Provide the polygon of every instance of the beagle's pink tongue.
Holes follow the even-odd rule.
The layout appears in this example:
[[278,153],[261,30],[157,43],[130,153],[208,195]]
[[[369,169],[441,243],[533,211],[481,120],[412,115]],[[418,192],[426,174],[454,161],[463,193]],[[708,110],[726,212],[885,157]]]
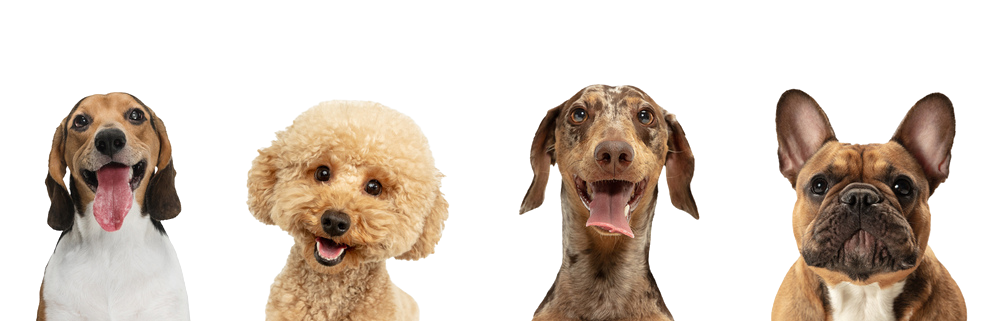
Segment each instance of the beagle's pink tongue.
[[634,184],[619,184],[598,182],[593,185],[593,193],[592,200],[590,204],[590,216],[585,226],[596,226],[612,233],[619,233],[634,239],[634,234],[630,227],[626,211],[626,206],[634,187]]
[[94,216],[98,223],[105,231],[112,232],[119,230],[126,215],[131,208],[133,201],[133,195],[129,184],[130,178],[129,166],[113,165],[107,165],[96,172],[98,183],[98,187],[93,206]]

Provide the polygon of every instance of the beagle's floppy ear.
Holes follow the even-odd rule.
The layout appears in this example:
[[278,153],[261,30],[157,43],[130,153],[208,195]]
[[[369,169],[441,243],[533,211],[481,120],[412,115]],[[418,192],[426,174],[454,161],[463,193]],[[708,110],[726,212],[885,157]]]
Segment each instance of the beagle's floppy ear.
[[668,186],[671,202],[675,207],[688,213],[696,219],[699,218],[696,202],[691,191],[690,185],[695,169],[695,160],[690,146],[688,142],[684,131],[674,114],[664,112],[665,116],[665,122],[670,131],[668,138],[668,150],[665,163],[666,171],[666,181]]
[[75,212],[74,203],[70,194],[64,183],[63,178],[65,176],[67,164],[65,163],[64,153],[66,134],[64,128],[66,122],[69,117],[67,116],[56,129],[53,139],[49,159],[48,173],[45,182],[51,203],[48,214],[47,224],[54,230],[67,230],[71,228],[73,224],[73,216]]
[[937,186],[948,178],[951,155],[951,150],[955,135],[955,120],[954,109],[950,100],[944,95],[940,93],[933,93],[924,97],[912,107],[900,124],[892,138],[913,155],[921,166],[928,181],[930,191],[929,195],[933,193]]
[[273,225],[275,224],[271,217],[271,212],[274,206],[273,193],[273,189],[277,181],[277,169],[274,164],[277,157],[274,146],[258,150],[259,154],[253,161],[248,176],[247,186],[248,188],[248,199],[247,204],[252,215],[264,224]]
[[555,164],[555,137],[554,133],[556,125],[556,120],[561,113],[563,105],[550,109],[538,127],[531,146],[530,161],[534,176],[531,184],[522,202],[520,209],[521,214],[536,208],[542,204],[551,166]]
[[835,133],[826,115],[815,100],[803,91],[795,89],[790,89],[783,93],[777,105],[776,118],[776,129],[779,146],[778,150],[779,164],[780,171],[790,182],[795,187],[797,176],[806,161],[828,141],[836,141]]
[[435,191],[436,197],[428,215],[426,217],[421,235],[410,250],[396,257],[397,259],[414,260],[426,257],[434,252],[435,246],[440,239],[444,228],[444,222],[448,216],[448,203],[443,196],[439,189]]
[[[181,212],[181,204],[175,188],[175,179],[176,173],[172,159],[172,149],[163,122],[147,106],[146,110],[150,114],[149,120],[158,137],[160,146],[156,164],[156,171],[151,177],[146,189],[143,206],[143,212],[148,214],[154,219],[163,221],[174,218]],[[133,96],[144,108],[146,106]]]

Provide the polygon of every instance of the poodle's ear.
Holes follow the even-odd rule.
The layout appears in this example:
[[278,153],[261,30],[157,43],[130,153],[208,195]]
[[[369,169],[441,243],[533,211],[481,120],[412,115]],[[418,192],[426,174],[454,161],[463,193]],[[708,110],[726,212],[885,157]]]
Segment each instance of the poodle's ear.
[[434,252],[435,245],[437,244],[441,237],[442,232],[444,228],[444,222],[448,216],[448,204],[440,190],[435,191],[436,197],[428,215],[426,217],[421,235],[410,250],[396,257],[397,259],[414,260],[426,257]]
[[49,159],[48,173],[45,182],[49,197],[51,202],[48,214],[47,224],[54,230],[66,230],[72,227],[73,223],[73,216],[75,212],[73,200],[63,180],[66,173],[67,166],[64,156],[65,132],[64,127],[68,118],[67,116],[56,129],[53,139]]
[[550,109],[540,124],[537,130],[531,145],[530,160],[531,166],[534,173],[533,179],[520,207],[520,215],[541,205],[544,199],[544,194],[550,171],[550,166],[555,165],[555,138],[554,133],[556,125],[556,120],[561,113],[563,105]]
[[277,169],[274,164],[277,157],[273,146],[268,148],[259,150],[259,154],[254,160],[248,175],[247,188],[248,186],[248,199],[247,204],[252,215],[263,223],[270,225],[275,225],[270,215],[274,205],[274,201],[272,198],[273,188],[276,183],[276,173]]

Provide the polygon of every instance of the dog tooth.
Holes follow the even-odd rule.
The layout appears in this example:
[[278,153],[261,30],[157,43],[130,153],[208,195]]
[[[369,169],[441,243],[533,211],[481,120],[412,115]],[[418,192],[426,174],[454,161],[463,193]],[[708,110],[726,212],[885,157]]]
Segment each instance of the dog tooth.
[[629,214],[630,209],[630,205],[628,204],[626,204],[624,209],[624,213]]

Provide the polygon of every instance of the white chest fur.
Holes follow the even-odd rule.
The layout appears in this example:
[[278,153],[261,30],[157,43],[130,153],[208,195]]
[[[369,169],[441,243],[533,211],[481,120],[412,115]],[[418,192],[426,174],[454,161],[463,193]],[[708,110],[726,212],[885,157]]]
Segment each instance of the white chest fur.
[[862,286],[844,282],[834,286],[827,286],[830,298],[833,320],[838,321],[864,320],[871,321],[896,320],[893,310],[893,303],[895,299],[903,290],[906,281],[901,281],[883,289],[876,283]]
[[84,216],[75,215],[74,226],[58,243],[45,271],[43,287],[43,296],[46,306],[47,320],[189,320],[187,296],[180,266],[170,240],[155,228],[148,217],[143,217],[139,211],[140,206],[133,202],[132,208],[125,218],[121,230],[106,233],[97,223],[93,216],[92,204],[87,206],[87,211]]

